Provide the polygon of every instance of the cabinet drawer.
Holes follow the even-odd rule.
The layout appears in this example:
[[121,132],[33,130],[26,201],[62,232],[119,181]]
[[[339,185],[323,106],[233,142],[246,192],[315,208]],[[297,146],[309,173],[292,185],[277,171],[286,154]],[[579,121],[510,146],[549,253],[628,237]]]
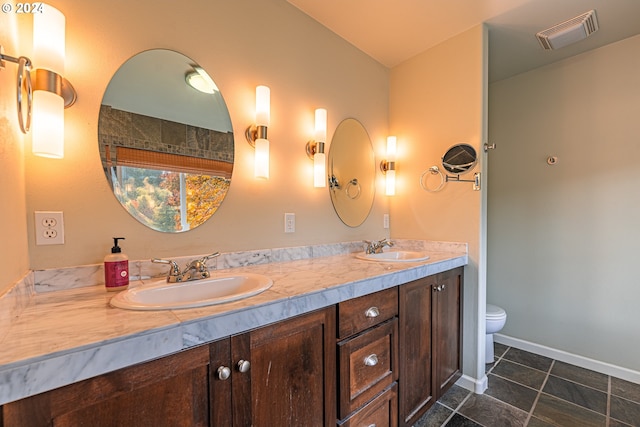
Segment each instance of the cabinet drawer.
[[394,384],[365,406],[356,412],[349,418],[339,425],[342,427],[397,427],[397,383]]
[[358,408],[362,406],[397,380],[397,364],[396,360],[397,338],[397,317],[362,334],[339,343],[338,348],[340,382],[339,389],[339,418],[344,418]]
[[396,316],[398,312],[398,300],[397,287],[389,289],[343,302],[338,304],[338,338],[342,339],[376,325],[381,323]]

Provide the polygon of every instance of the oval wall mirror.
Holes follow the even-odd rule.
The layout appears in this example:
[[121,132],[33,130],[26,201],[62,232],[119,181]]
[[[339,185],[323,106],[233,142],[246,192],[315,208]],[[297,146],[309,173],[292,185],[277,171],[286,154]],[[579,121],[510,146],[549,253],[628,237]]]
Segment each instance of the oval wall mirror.
[[442,164],[445,170],[453,174],[463,174],[472,170],[477,162],[477,157],[476,150],[470,145],[465,143],[461,143],[453,146],[448,150],[442,158]]
[[360,122],[354,119],[345,119],[338,126],[332,138],[328,156],[329,172],[329,192],[335,211],[343,223],[351,227],[356,227],[362,224],[367,218],[372,207],[375,193],[375,177],[376,171],[375,156],[369,136],[364,127]]
[[113,76],[102,99],[98,123],[98,141],[103,170],[116,198],[135,219],[152,229],[163,232],[185,232],[202,224],[214,214],[222,202],[230,186],[234,159],[234,143],[231,119],[222,95],[207,72],[191,59],[177,52],[161,49],[153,49],[137,54],[124,63]]

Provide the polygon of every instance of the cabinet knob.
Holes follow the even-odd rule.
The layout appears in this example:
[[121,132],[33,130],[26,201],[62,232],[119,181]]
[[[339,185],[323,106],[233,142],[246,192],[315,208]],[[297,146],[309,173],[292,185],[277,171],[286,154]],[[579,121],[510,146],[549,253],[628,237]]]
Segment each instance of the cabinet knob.
[[218,379],[221,380],[226,380],[230,377],[231,373],[231,369],[225,366],[221,366],[217,369]]
[[375,318],[379,316],[380,314],[378,307],[373,306],[366,310],[365,315],[368,318]]
[[445,290],[446,286],[446,284],[440,284],[442,285],[435,286],[433,287],[433,291],[436,292],[441,292]]
[[377,365],[378,361],[378,358],[376,354],[371,354],[364,359],[364,364],[367,366],[373,366]]
[[250,362],[245,360],[239,360],[237,364],[237,368],[239,372],[244,373],[248,372],[250,368]]

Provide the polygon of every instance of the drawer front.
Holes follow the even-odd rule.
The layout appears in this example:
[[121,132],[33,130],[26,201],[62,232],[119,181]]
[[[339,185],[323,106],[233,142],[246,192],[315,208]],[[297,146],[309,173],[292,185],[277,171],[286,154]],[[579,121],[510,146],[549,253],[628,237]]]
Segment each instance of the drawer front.
[[397,427],[397,385],[395,382],[393,385],[365,406],[356,412],[349,418],[339,425],[345,427]]
[[396,316],[398,312],[398,295],[397,287],[389,289],[343,302],[338,304],[338,338],[342,339],[365,330],[370,327],[377,325]]
[[339,418],[344,418],[379,394],[397,380],[397,364],[396,360],[397,338],[397,317],[362,334],[338,344],[340,381],[339,400]]

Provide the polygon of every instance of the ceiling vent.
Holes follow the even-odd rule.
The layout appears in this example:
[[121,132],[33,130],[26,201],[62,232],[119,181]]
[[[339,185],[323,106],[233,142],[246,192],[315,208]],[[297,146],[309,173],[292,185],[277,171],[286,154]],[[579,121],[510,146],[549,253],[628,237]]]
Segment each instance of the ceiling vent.
[[558,49],[584,39],[598,30],[598,24],[595,9],[547,29],[536,34],[536,36],[543,48],[547,50]]

